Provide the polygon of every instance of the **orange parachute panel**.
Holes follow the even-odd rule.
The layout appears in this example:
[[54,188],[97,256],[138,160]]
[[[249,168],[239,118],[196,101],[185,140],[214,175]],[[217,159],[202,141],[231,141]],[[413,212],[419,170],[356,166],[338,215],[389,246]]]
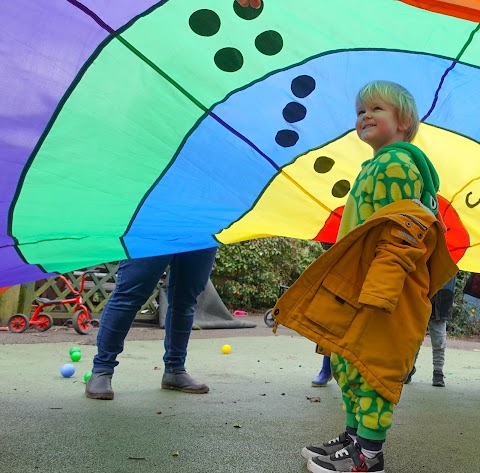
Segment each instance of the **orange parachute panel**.
[[476,22],[480,22],[480,0],[401,0],[405,3],[423,9],[442,14]]

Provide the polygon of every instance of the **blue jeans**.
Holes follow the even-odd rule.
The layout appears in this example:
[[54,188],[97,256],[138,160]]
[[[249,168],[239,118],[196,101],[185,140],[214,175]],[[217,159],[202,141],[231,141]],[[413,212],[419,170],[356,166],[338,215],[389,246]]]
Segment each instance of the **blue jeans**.
[[97,339],[97,352],[93,361],[93,372],[112,372],[118,364],[117,355],[123,351],[125,339],[138,311],[151,295],[157,283],[169,264],[170,268],[168,294],[168,307],[165,322],[165,333],[164,344],[165,348],[164,361],[166,372],[184,370],[188,343],[194,319],[194,313],[197,297],[204,290],[209,279],[215,258],[217,247],[176,254],[126,260],[119,263],[116,285],[103,311]]

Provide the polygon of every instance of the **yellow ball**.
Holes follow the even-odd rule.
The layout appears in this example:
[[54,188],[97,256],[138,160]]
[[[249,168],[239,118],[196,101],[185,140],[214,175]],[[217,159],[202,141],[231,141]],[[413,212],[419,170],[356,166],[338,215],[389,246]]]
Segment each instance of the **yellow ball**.
[[223,354],[229,354],[231,351],[231,346],[227,344],[223,345],[221,349]]

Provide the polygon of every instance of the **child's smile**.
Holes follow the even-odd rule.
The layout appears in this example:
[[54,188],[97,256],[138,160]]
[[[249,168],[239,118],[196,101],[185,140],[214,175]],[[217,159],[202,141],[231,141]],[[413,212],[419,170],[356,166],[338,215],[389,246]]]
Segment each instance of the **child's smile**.
[[372,103],[367,104],[357,103],[357,114],[356,127],[357,133],[360,139],[371,146],[375,153],[382,147],[392,143],[405,140],[405,133],[406,127],[399,123],[395,109],[392,105],[377,97]]

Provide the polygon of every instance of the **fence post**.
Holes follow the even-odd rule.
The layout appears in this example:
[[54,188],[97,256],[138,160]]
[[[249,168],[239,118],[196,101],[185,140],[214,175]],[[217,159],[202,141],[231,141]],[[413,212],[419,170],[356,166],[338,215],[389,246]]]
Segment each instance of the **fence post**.
[[34,294],[35,282],[28,282],[30,283],[22,284],[21,287],[19,297],[18,307],[18,311],[23,314],[30,318],[32,311],[32,304],[34,301]]

